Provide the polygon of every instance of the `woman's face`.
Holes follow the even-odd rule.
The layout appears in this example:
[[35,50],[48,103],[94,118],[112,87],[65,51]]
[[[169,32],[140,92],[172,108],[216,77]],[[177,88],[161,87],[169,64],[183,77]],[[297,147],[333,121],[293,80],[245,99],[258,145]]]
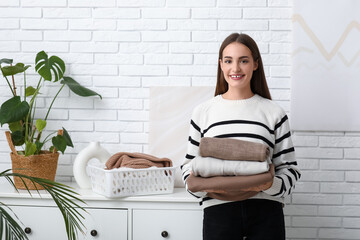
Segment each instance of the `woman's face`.
[[233,42],[225,47],[223,51],[223,57],[220,62],[221,69],[224,75],[225,79],[229,86],[229,90],[251,91],[250,82],[254,71],[257,69],[258,65],[254,60],[251,52],[249,48],[243,44],[237,42]]

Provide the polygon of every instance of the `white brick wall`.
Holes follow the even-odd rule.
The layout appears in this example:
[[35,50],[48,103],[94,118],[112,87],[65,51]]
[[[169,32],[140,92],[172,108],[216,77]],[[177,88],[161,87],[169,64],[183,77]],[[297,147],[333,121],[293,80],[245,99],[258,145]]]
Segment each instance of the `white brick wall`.
[[[100,141],[110,152],[123,151],[147,151],[149,108],[149,85],[178,86],[215,85],[218,49],[223,39],[232,32],[242,31],[251,35],[257,41],[263,57],[266,74],[273,98],[288,112],[290,117],[291,45],[291,28],[292,0],[139,0],[135,1],[123,0],[12,0],[0,2],[0,58],[14,58],[16,62],[24,62],[33,66],[27,77],[33,84],[38,80],[33,70],[35,54],[43,49],[51,55],[58,55],[67,62],[67,73],[83,84],[102,94],[103,100],[92,98],[80,98],[67,91],[63,91],[56,103],[48,121],[48,130],[56,130],[62,125],[70,131],[76,147],[68,151],[60,160],[57,180],[72,180],[72,163],[77,153],[91,141]],[[288,239],[360,239],[360,134],[345,132],[295,132],[293,136],[299,163],[303,175],[292,196],[288,199],[285,209]],[[0,169],[10,168],[9,150],[4,137],[4,127],[0,131]],[[5,82],[0,80],[0,101],[5,101],[4,96],[10,96]],[[50,104],[51,99],[40,99],[38,106],[42,108]],[[57,89],[52,87],[43,91],[53,93]],[[37,113],[45,113],[44,108]]]

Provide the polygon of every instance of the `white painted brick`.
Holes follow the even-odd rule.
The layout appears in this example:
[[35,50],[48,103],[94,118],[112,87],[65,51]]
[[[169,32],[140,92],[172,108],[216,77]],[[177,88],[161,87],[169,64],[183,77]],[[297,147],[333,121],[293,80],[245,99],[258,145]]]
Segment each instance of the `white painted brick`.
[[328,183],[324,182],[320,184],[320,191],[323,193],[360,193],[360,188],[359,183],[340,182],[336,183]]
[[65,63],[69,64],[76,63],[82,64],[87,63],[93,63],[93,54],[83,53],[70,53],[66,54],[62,54],[61,58],[63,59]]
[[320,190],[320,184],[316,182],[302,182],[300,179],[300,181],[296,183],[294,192],[301,193],[318,193]]
[[306,228],[295,227],[287,229],[286,230],[286,234],[287,238],[293,239],[298,238],[302,240],[305,239],[317,239],[317,229],[315,228]]
[[360,137],[321,137],[319,138],[320,146],[327,147],[336,147],[334,148],[341,147],[360,147]]
[[8,7],[13,6],[19,6],[20,4],[19,5],[19,0],[13,0],[11,1],[0,1],[0,6]]
[[289,77],[268,77],[267,79],[268,87],[271,88],[290,88],[291,80]]
[[217,18],[224,19],[228,18],[231,19],[242,18],[242,9],[240,8],[195,8],[197,9],[192,9],[192,18],[197,19],[195,18],[206,19],[212,19]]
[[292,218],[292,226],[299,227],[341,227],[342,223],[342,219],[339,217],[299,217],[297,216]]
[[70,74],[75,74],[86,75],[90,74],[91,75],[117,75],[118,73],[118,67],[115,65],[104,65],[94,64],[96,65],[90,64],[72,64],[70,68],[69,69]]
[[335,205],[341,205],[342,203],[342,195],[340,194],[306,194],[302,193],[300,194],[294,193],[292,196],[292,203],[297,204],[301,204],[320,205],[330,205],[328,204]]
[[68,0],[68,6],[71,7],[115,7],[116,5],[116,0],[104,0],[100,1],[94,0]]
[[168,29],[171,30],[216,30],[217,28],[217,21],[215,20],[195,20],[191,19],[183,20],[174,20],[170,19],[169,21],[168,19]]
[[278,65],[283,66],[290,66],[291,64],[291,59],[289,54],[263,54],[262,57],[263,63],[268,66],[274,66]]
[[304,147],[307,146],[311,147],[312,146],[318,146],[318,137],[316,136],[305,136],[293,134],[292,136],[292,140],[295,147],[300,146]]
[[[54,96],[56,95],[60,88],[60,85],[57,85],[57,86],[47,81],[45,82],[45,86],[41,88],[40,92],[42,93],[39,97],[39,98],[43,98],[47,97]],[[59,98],[64,97],[69,97],[70,95],[69,90],[66,86],[59,94],[58,96]],[[39,77],[38,78],[39,80]],[[29,84],[28,85],[29,87]]]
[[194,54],[194,65],[212,65],[217,67],[218,61],[218,54]]
[[61,19],[74,18],[90,18],[91,16],[91,9],[89,8],[47,8],[46,11],[43,12],[43,17],[46,18],[57,18]]
[[47,120],[47,122],[46,129],[48,130],[55,131],[62,128],[63,127],[71,134],[72,131],[85,131],[87,132],[92,131],[94,130],[93,125],[93,123],[89,121],[74,121],[70,120],[66,121],[59,121]]
[[170,52],[175,53],[217,53],[219,48],[219,44],[217,43],[194,43],[190,42],[190,43],[185,42],[183,43],[170,43]]
[[324,239],[330,239],[328,238],[335,239],[354,239],[358,240],[360,235],[360,229],[342,229],[324,228],[320,228],[319,231],[319,238]]
[[146,54],[145,56],[144,54],[145,60],[145,64],[162,64],[166,65],[183,64],[191,64],[192,62],[193,56],[190,54]]
[[140,33],[138,32],[133,32],[113,31],[96,31],[94,32],[93,33],[93,39],[94,41],[103,42],[123,42],[140,41]]
[[[104,98],[118,98],[118,89],[113,87],[97,87],[92,90],[94,90],[98,93]],[[97,97],[92,97],[98,100],[99,99],[98,95]],[[74,94],[72,93],[72,95],[76,95]]]
[[290,90],[288,89],[272,89],[271,92],[272,99],[275,101],[279,101],[290,100]]
[[190,41],[191,39],[190,32],[186,31],[144,31],[140,34],[142,34],[142,41],[147,42],[174,42]]
[[138,99],[149,98],[149,88],[119,88],[119,95],[121,98],[130,99]]
[[243,11],[243,17],[246,18],[250,18],[255,19],[259,18],[264,19],[272,19],[285,18],[290,19],[291,17],[291,11],[285,8],[244,8]]
[[296,154],[298,158],[330,158],[334,159],[341,158],[343,157],[343,153],[342,149],[326,148],[303,147],[297,147],[296,150]]
[[289,7],[293,6],[293,5],[292,1],[294,0],[268,0],[268,6],[272,6],[285,7]]
[[115,87],[137,87],[141,86],[141,82],[140,77],[129,77],[109,76],[94,76],[93,78],[94,86]]
[[106,131],[113,132],[143,132],[143,124],[140,122],[132,122],[114,121],[95,121],[95,131],[103,131],[108,132]]
[[24,7],[35,7],[33,6],[42,7],[64,7],[67,5],[67,1],[65,0],[21,0],[21,6]]
[[145,43],[139,42],[141,43],[120,43],[120,52],[123,53],[132,53],[130,54],[137,53],[167,53],[168,51],[168,44],[166,43]]
[[298,165],[301,170],[310,170],[319,169],[319,160],[315,159],[297,159],[297,161]]
[[[54,109],[58,108],[63,109],[65,105],[67,109],[73,109],[82,108],[89,109],[93,108],[94,104],[93,105],[93,100],[89,98],[87,98],[76,96],[78,97],[64,98],[57,98],[55,102],[53,103],[52,108],[53,109]],[[45,107],[48,108],[49,108],[51,103],[53,99],[48,98],[46,99],[45,100]]]
[[70,50],[71,52],[84,53],[110,53],[117,52],[118,50],[118,43],[106,43],[102,42],[98,43],[90,42],[73,42],[71,43],[70,44]]
[[148,121],[149,119],[149,113],[148,111],[130,110],[119,110],[118,113],[118,118],[119,120],[132,121]]
[[117,23],[117,29],[120,30],[132,30],[130,31],[137,30],[166,30],[167,24],[165,19],[131,19],[129,20],[125,19],[123,20],[118,20]]
[[265,6],[267,5],[266,0],[218,0],[218,6],[223,7],[252,7]]
[[116,120],[117,114],[115,111],[99,110],[93,110],[77,109],[75,110],[69,110],[69,116],[71,120]]
[[323,171],[302,171],[301,181],[322,181],[333,182],[344,181],[344,177],[345,175],[343,171],[327,171],[321,170]]
[[216,76],[216,73],[217,69],[213,67],[209,66],[204,66],[200,68],[198,66],[194,65],[179,65],[175,66],[171,65],[170,67],[169,65],[169,75],[178,76]]
[[[216,77],[214,76],[210,77],[192,77],[192,82],[191,86],[215,86],[216,84]],[[214,88],[215,90],[215,87]]]
[[142,9],[142,17],[145,18],[157,18],[155,19],[163,18],[167,19],[182,18],[189,18],[190,16],[190,9],[182,8],[144,8],[146,9]]
[[95,54],[95,63],[100,64],[119,64],[123,65],[134,64],[143,64],[143,55],[139,54],[121,54],[115,53],[117,54],[112,54],[106,53],[108,54]]
[[122,19],[126,19],[130,18],[131,19],[136,18],[140,18],[140,9],[132,8],[95,8],[92,13],[94,18],[107,18]]
[[360,171],[348,171],[350,172],[346,172],[345,175],[345,181],[348,182],[360,182]]
[[[1,41],[0,46],[0,52],[7,51],[12,51],[17,52],[15,51],[20,51],[20,42],[14,41]],[[4,56],[3,53],[2,56]]]
[[120,135],[121,143],[147,143],[148,141],[148,134],[142,133],[121,133]]
[[317,214],[317,206],[313,205],[298,205],[293,204],[289,205],[285,205],[284,210],[284,214],[288,216],[316,216]]
[[165,6],[165,0],[154,0],[150,1],[146,0],[135,0],[131,1],[125,0],[117,0],[117,6],[124,7],[161,7]]
[[140,144],[122,144],[116,143],[118,144],[103,144],[104,147],[111,153],[116,153],[121,151],[122,152],[142,152],[142,145]]
[[[10,153],[10,148],[5,149],[9,152],[4,153],[0,153],[0,167],[4,166],[5,164],[2,163],[9,163],[10,161],[10,156],[9,151]],[[7,143],[3,142],[5,143],[2,143],[2,145],[7,146]],[[4,170],[8,168],[0,168]],[[8,167],[11,168],[11,166]]]
[[290,53],[292,52],[292,48],[290,43],[270,43],[270,53],[280,54],[283,53]]
[[291,31],[292,29],[292,23],[290,19],[288,20],[270,20],[270,30],[286,30]]
[[213,7],[216,5],[216,1],[214,0],[198,0],[194,1],[190,0],[167,0],[166,3],[167,6],[174,7]]
[[0,8],[0,18],[37,18],[41,17],[41,8]]
[[91,40],[91,32],[89,31],[44,31],[44,40],[57,41],[86,41]]
[[95,142],[95,141],[103,143],[118,143],[120,138],[119,137],[119,133],[101,132],[96,132],[98,133],[92,132],[73,132],[72,137],[73,140],[76,141],[80,141],[84,139],[89,142]]
[[[149,99],[144,99],[144,110],[150,110],[150,103]],[[144,131],[145,133],[149,133],[149,129],[148,125],[149,125],[147,121],[145,124],[144,122]]]
[[32,31],[6,30],[0,30],[0,38],[1,42],[3,40],[8,41],[10,38],[12,41],[23,40],[29,41],[34,40],[42,40],[42,33],[38,31]]
[[264,20],[246,20],[243,19],[239,20],[219,20],[218,23],[218,29],[221,30],[231,30],[235,27],[242,30],[242,31],[251,30],[268,30],[268,21]]
[[232,31],[192,31],[192,41],[195,42],[221,42],[228,36],[232,33],[234,32]]
[[2,24],[1,29],[18,29],[20,27],[19,20],[17,19],[7,18],[9,19],[1,19]]
[[191,78],[189,77],[175,77],[169,76],[171,77],[143,77],[142,80],[142,85],[143,87],[160,86],[190,86],[191,82]]
[[270,68],[270,72],[271,76],[276,77],[287,77],[291,75],[291,67],[289,66],[271,66]]
[[133,76],[162,76],[167,75],[168,71],[166,66],[152,65],[123,65],[119,66],[119,71],[120,75]]
[[61,29],[67,29],[67,20],[61,19],[21,19],[20,21],[22,30],[23,29],[32,29],[30,30],[39,29],[46,29],[50,30]]
[[41,51],[45,49],[47,52],[50,51],[55,53],[58,52],[68,52],[69,50],[69,43],[63,42],[43,42],[37,41],[39,42],[22,42],[21,47],[22,51],[27,52],[32,52],[36,51],[37,52]]
[[[51,109],[50,114],[49,112],[48,119],[51,120],[65,120],[69,118],[68,110],[58,109]],[[49,109],[37,109],[36,112],[35,118],[36,118],[40,117],[38,116],[45,117],[48,110]]]
[[343,195],[344,197],[344,201],[343,199],[344,205],[358,205],[360,201],[360,194],[345,194]]
[[343,227],[348,228],[359,228],[360,224],[360,218],[343,218]]
[[83,29],[90,30],[115,30],[117,26],[117,24],[116,20],[110,19],[69,19],[69,29],[76,30],[85,30]]
[[334,160],[321,160],[320,163],[320,169],[327,170],[360,170],[360,162],[357,160],[349,160],[341,159],[338,159]]

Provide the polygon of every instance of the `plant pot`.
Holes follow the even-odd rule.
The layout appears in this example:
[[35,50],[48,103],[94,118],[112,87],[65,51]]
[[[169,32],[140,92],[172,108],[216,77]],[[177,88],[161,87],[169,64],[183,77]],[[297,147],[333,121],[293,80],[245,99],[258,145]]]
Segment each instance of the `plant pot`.
[[[59,154],[58,152],[42,151],[37,155],[33,155],[27,156],[23,155],[19,155],[14,146],[12,142],[10,132],[7,131],[6,133],[7,140],[12,151],[10,155],[12,163],[12,169],[13,173],[17,173],[33,177],[46,179],[54,181],[56,173]],[[39,190],[44,188],[37,184],[34,185],[31,180],[23,178],[23,180],[19,177],[14,177],[15,188],[22,189]]]

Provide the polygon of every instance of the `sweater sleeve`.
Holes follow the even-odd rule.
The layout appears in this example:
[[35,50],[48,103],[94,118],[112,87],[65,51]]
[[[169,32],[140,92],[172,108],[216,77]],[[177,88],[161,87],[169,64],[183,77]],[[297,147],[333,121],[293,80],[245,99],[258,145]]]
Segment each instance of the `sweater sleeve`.
[[272,196],[277,197],[284,197],[291,194],[292,190],[295,188],[295,184],[299,179],[301,175],[299,168],[298,169],[295,154],[295,150],[293,146],[288,118],[284,111],[282,117],[274,127],[275,141],[274,150],[273,152],[272,161],[275,167],[275,175],[273,183],[271,187],[263,192]]
[[182,166],[181,164],[182,176],[182,180],[184,181],[186,190],[191,194],[196,197],[199,198],[203,197],[208,193],[204,192],[192,192],[188,189],[187,178],[189,177],[192,170],[191,164],[193,159],[200,156],[199,152],[199,148],[201,136],[201,130],[199,126],[199,124],[200,114],[198,110],[200,108],[198,107],[194,109],[190,123],[189,135],[188,139],[187,148],[187,152],[184,160]]

